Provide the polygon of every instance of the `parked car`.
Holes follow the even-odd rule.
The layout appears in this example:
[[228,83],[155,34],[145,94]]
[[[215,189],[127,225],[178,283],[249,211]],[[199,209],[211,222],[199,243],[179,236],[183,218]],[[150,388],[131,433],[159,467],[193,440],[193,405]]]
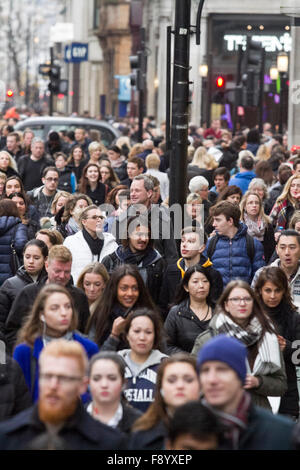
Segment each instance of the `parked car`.
[[46,140],[50,130],[56,131],[58,132],[64,130],[74,130],[79,127],[86,129],[86,131],[92,130],[96,130],[100,131],[101,137],[101,141],[105,146],[109,146],[121,135],[119,131],[107,122],[94,119],[75,117],[54,117],[45,116],[41,117],[31,117],[18,122],[13,128],[17,131],[23,131],[27,128],[32,129],[36,137],[40,137]]

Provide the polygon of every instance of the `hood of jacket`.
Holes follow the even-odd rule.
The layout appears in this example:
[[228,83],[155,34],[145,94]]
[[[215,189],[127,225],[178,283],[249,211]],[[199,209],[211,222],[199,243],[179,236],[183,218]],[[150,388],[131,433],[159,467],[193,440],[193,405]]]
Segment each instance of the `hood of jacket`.
[[[242,237],[246,236],[247,230],[248,230],[246,225],[242,222],[240,222],[239,225],[238,230],[234,236],[232,240],[237,240]],[[219,235],[218,233],[218,237],[221,239],[228,239],[228,237],[224,235]]]
[[21,223],[21,220],[19,218],[12,216],[1,216],[0,219],[0,236],[2,236],[4,235],[15,226],[20,223]]
[[[167,355],[156,349],[152,350],[148,358],[142,366],[139,372],[139,374],[146,369],[150,367],[154,366],[158,364],[163,360],[161,359],[168,357]],[[124,360],[129,370],[130,369],[131,370],[128,364],[127,359],[128,358],[131,351],[131,349],[124,349],[126,350],[122,350],[118,351],[118,353]]]
[[241,172],[234,175],[234,178],[238,178],[236,179],[251,181],[257,175],[252,171],[247,171],[245,172]]

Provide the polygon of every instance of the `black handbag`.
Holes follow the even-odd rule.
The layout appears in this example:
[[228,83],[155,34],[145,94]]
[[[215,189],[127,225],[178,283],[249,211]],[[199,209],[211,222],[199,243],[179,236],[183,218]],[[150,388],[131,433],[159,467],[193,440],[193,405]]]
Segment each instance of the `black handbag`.
[[11,249],[10,266],[11,271],[13,275],[15,275],[21,265],[21,262],[17,253],[15,249],[15,237],[17,228],[19,224],[18,223],[15,227],[12,239],[10,245]]

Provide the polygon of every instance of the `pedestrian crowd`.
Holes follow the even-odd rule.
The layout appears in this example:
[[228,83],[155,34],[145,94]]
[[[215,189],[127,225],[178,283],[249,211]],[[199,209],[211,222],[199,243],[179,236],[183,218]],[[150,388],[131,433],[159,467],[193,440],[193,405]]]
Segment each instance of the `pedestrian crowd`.
[[297,147],[287,148],[287,135],[277,135],[266,122],[262,134],[256,129],[241,129],[233,135],[215,118],[208,129],[189,126],[187,181],[180,182],[188,188],[180,234],[176,234],[169,201],[169,184],[171,152],[166,145],[164,124],[157,128],[152,118],[145,118],[141,143],[136,123],[129,119],[114,123],[122,135],[108,146],[80,127],[72,131],[51,131],[45,141],[32,130],[16,131],[12,122],[1,126],[0,153],[0,448],[4,450],[214,450],[284,450],[300,448],[299,398],[300,384],[300,212],[300,152]]

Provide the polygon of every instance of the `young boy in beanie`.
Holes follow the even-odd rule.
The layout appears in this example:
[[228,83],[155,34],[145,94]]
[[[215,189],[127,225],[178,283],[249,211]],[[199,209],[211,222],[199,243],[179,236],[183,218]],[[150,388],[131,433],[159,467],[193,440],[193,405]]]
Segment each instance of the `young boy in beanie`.
[[281,450],[292,449],[292,434],[295,424],[290,420],[278,415],[274,415],[270,412],[254,405],[249,394],[244,390],[244,384],[247,373],[247,348],[235,338],[221,334],[208,341],[200,351],[197,360],[199,375],[203,396],[203,404],[213,410],[220,419],[225,427],[224,436],[225,448],[240,450]]

